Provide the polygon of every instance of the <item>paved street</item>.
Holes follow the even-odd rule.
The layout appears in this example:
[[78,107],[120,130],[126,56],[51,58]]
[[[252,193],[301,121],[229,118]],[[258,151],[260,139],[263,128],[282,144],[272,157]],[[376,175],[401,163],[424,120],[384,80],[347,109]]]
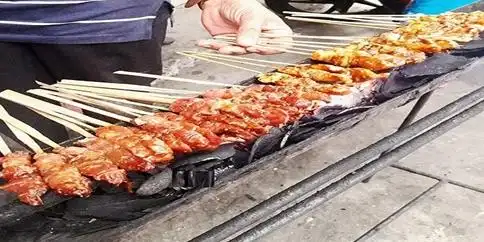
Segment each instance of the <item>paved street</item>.
[[[139,228],[116,236],[120,241],[185,241],[197,235],[253,206],[321,169],[395,131],[411,106],[407,106],[365,121],[355,128],[329,140],[322,141],[316,148],[296,157],[288,159],[251,174],[220,189],[209,192],[197,201],[193,201],[168,215],[149,222]],[[368,183],[355,186],[337,197],[329,203],[296,220],[273,233],[266,236],[260,241],[354,241],[438,182],[433,179],[395,168],[386,168]],[[367,237],[368,241],[481,241],[484,236],[484,193],[449,184],[441,184],[400,216]],[[482,144],[484,140],[484,115],[482,114],[421,148],[400,162],[400,166],[457,181],[484,190],[484,150]],[[187,10],[180,7],[175,11],[175,26],[168,34],[177,41],[164,49],[165,70],[167,74],[227,83],[234,83],[250,77],[253,73],[219,65],[196,61],[177,55],[175,51],[188,50],[199,50],[195,45],[196,39],[208,37],[199,24],[199,10],[195,8]],[[437,91],[420,115],[424,115],[483,85],[484,68],[480,65]],[[364,29],[341,28],[312,24],[298,24],[294,26],[295,32],[308,34],[346,35],[365,34]],[[295,55],[285,54],[263,58],[294,63],[306,57]],[[158,81],[154,85],[198,90],[203,87]]]

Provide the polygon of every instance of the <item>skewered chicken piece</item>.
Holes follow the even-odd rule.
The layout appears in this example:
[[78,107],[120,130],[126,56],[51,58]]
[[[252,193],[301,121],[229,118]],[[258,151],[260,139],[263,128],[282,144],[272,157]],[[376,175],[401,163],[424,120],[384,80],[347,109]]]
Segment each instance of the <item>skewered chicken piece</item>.
[[414,37],[408,38],[407,36],[396,33],[388,32],[390,33],[384,33],[376,37],[370,38],[369,41],[374,43],[387,45],[400,46],[404,47],[408,49],[419,51],[426,53],[437,53],[453,49],[459,48],[461,46],[456,42],[451,40],[443,39],[433,39]]
[[228,113],[221,112],[212,106],[215,102],[212,100],[208,100],[197,98],[188,98],[184,99],[179,99],[170,105],[170,110],[179,114],[185,119],[201,127],[209,130],[217,135],[221,136],[223,141],[228,142],[236,140],[247,142],[251,142],[257,137],[266,133],[270,127],[265,127],[251,120],[245,120]]
[[87,148],[90,150],[99,152],[104,155],[118,167],[127,171],[134,171],[147,172],[155,168],[154,164],[149,161],[143,159],[135,156],[131,152],[117,144],[109,142],[109,141],[95,137],[93,138],[86,138],[75,143],[79,145]]
[[134,120],[137,125],[140,125],[140,128],[149,132],[157,134],[159,138],[163,139],[174,151],[176,153],[191,153],[197,151],[212,151],[219,147],[221,143],[221,139],[209,130],[200,127],[183,119],[182,117],[171,113],[156,113],[158,114],[140,117]]
[[[476,38],[478,37],[480,32],[484,30],[484,18],[482,12],[476,12],[472,13],[459,13],[445,14],[437,16],[423,16],[417,19],[409,21],[408,25],[395,29],[399,33],[417,34],[434,35],[439,35],[447,37],[452,36],[458,38],[464,36],[469,39]],[[456,41],[460,40],[455,39]]]
[[[303,65],[291,66],[283,67],[278,69],[279,72],[287,74],[298,77],[306,77],[318,82],[329,83],[339,83],[350,84],[354,82],[361,82],[385,78],[387,77],[387,74],[378,74],[370,70],[363,68],[346,68],[325,64],[313,64],[311,65]],[[425,59],[425,56],[422,52],[423,56]],[[389,52],[384,54],[390,54]]]
[[[295,77],[287,74],[276,72],[271,73],[267,73],[259,75],[258,80],[263,83],[269,83],[274,84],[278,86],[286,86],[293,87],[304,92],[308,91],[316,91],[324,93],[331,95],[347,95],[351,93],[351,89],[347,86],[336,84],[324,84],[318,83],[311,79],[307,78],[303,78]],[[322,63],[321,66],[325,66]],[[317,66],[316,64],[312,66]]]
[[134,128],[122,127],[124,126],[110,125],[112,126],[101,127],[96,130],[96,136],[100,138],[105,139],[110,142],[115,143],[124,148],[132,152],[136,156],[155,164],[160,163],[165,164],[170,162],[174,159],[173,151],[166,144],[166,143],[150,134],[141,130]]
[[424,52],[410,49],[400,46],[394,46],[382,44],[373,43],[367,40],[363,40],[356,43],[350,45],[345,48],[354,51],[361,50],[373,55],[386,54],[405,59],[406,64],[410,64],[422,62],[427,58]]
[[82,176],[79,170],[74,166],[68,163],[66,157],[59,154],[49,153],[39,153],[34,156],[35,163],[34,163],[46,184],[54,191],[58,194],[68,196],[73,196],[88,197],[92,192],[90,179]]
[[339,83],[348,84],[352,83],[352,79],[348,76],[343,74],[333,73],[324,70],[314,69],[309,66],[288,66],[284,67],[277,68],[279,72],[291,75],[298,77],[302,77],[309,78],[315,81],[325,83]]
[[48,187],[40,175],[36,167],[32,165],[30,153],[25,152],[14,152],[2,157],[0,163],[3,168],[2,173],[2,178],[8,183],[0,186],[0,189],[17,194],[17,196],[21,202],[34,206],[38,206],[43,204],[41,197],[48,191]]
[[[239,90],[227,89],[211,90],[203,94],[203,97],[215,99],[230,99],[230,102],[234,103],[242,107],[249,105],[256,104],[260,106],[260,109],[267,110],[272,110],[269,114],[277,115],[278,110],[284,110],[289,116],[289,122],[293,122],[295,121],[304,115],[310,113],[320,106],[325,104],[331,100],[328,94],[315,90],[302,90],[289,86],[257,85],[251,85],[241,92]],[[282,122],[287,122],[285,121],[279,120]]]
[[76,147],[72,146],[63,148],[65,147],[55,149],[54,152],[64,156],[68,159],[68,162],[78,168],[82,175],[92,178],[99,181],[104,181],[111,184],[118,186],[122,184],[129,184],[126,171],[122,169],[120,169],[110,160],[103,154],[100,152],[95,152],[83,147]]
[[312,58],[313,60],[343,67],[360,67],[368,69],[372,71],[379,72],[386,71],[393,68],[406,64],[405,58],[393,56],[388,54],[381,54],[373,55],[369,53],[364,51],[352,50],[340,48],[335,48],[331,50],[317,50],[312,53]]

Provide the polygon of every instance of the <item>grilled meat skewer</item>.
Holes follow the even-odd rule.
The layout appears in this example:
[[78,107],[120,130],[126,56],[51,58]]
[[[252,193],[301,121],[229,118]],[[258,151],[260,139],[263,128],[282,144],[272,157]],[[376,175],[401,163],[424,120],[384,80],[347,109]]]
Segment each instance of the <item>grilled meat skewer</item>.
[[49,153],[39,153],[34,156],[35,163],[34,163],[43,179],[50,189],[61,195],[87,197],[92,193],[91,184],[89,179],[81,175],[80,171],[73,165],[72,165],[67,162],[67,158],[59,154]]
[[30,154],[26,152],[13,152],[1,158],[2,174],[2,178],[8,182],[0,187],[0,189],[17,194],[17,196],[21,202],[34,206],[39,206],[43,204],[41,197],[48,191],[48,187],[40,175],[36,167],[32,163],[32,158]]
[[92,178],[99,181],[104,181],[111,184],[118,186],[122,184],[129,184],[126,171],[122,169],[120,169],[110,160],[103,154],[100,152],[95,152],[83,147],[64,147],[56,149],[53,151],[68,158],[68,162],[78,168],[82,175]]

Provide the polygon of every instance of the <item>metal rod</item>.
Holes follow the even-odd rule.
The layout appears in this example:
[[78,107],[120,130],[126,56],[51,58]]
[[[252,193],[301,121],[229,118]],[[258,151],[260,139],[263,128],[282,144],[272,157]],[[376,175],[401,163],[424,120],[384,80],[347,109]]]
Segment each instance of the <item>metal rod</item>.
[[397,162],[408,155],[412,153],[419,148],[473,117],[484,111],[484,101],[481,102],[445,121],[431,129],[382,156],[378,159],[369,163],[361,168],[328,186],[293,206],[285,210],[271,218],[261,223],[230,241],[233,242],[252,241],[264,235],[305,214],[311,210],[321,205],[371,175]]
[[356,242],[365,241],[383,228],[385,227],[410,209],[425,199],[441,187],[448,183],[445,181],[439,181],[415,198],[413,199],[402,207],[383,220],[362,235],[355,240],[354,241]]
[[[398,131],[399,131],[409,126],[414,121],[418,114],[428,101],[433,92],[434,91],[429,91],[431,92],[426,93],[419,98],[411,110],[407,115],[406,117],[397,130]],[[366,183],[367,183],[371,180],[372,176],[371,176],[361,182]],[[382,155],[386,152],[384,152],[380,155]]]
[[398,130],[402,130],[404,128],[408,127],[415,119],[420,112],[422,108],[423,108],[430,98],[433,92],[434,91],[429,91],[431,92],[426,93],[420,97],[413,107],[404,120],[399,127]]
[[349,157],[331,165],[298,183],[264,201],[224,223],[217,226],[193,239],[192,241],[220,241],[227,238],[250,225],[272,214],[279,209],[299,199],[305,195],[317,189],[323,185],[336,178],[361,166],[362,160],[367,161],[413,137],[446,118],[464,109],[464,108],[483,100],[484,96],[484,87],[480,88],[435,112],[419,120],[408,127],[405,132],[398,132],[386,137]]

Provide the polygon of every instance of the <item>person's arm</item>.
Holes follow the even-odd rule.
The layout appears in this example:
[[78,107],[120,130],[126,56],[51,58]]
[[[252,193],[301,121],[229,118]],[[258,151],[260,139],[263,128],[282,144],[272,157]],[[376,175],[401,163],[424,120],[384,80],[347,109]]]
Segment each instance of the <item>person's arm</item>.
[[258,42],[261,33],[265,33],[273,35],[286,36],[279,39],[291,40],[292,31],[290,27],[285,24],[283,20],[266,8],[256,0],[191,0],[187,2],[186,7],[191,7],[198,4],[202,11],[202,23],[206,29],[211,35],[232,34],[237,34],[237,46],[222,44],[209,40],[200,41],[199,45],[203,47],[215,49],[222,53],[229,54],[244,54],[250,52],[264,54],[271,54],[279,52],[273,49],[269,49],[254,47]]

